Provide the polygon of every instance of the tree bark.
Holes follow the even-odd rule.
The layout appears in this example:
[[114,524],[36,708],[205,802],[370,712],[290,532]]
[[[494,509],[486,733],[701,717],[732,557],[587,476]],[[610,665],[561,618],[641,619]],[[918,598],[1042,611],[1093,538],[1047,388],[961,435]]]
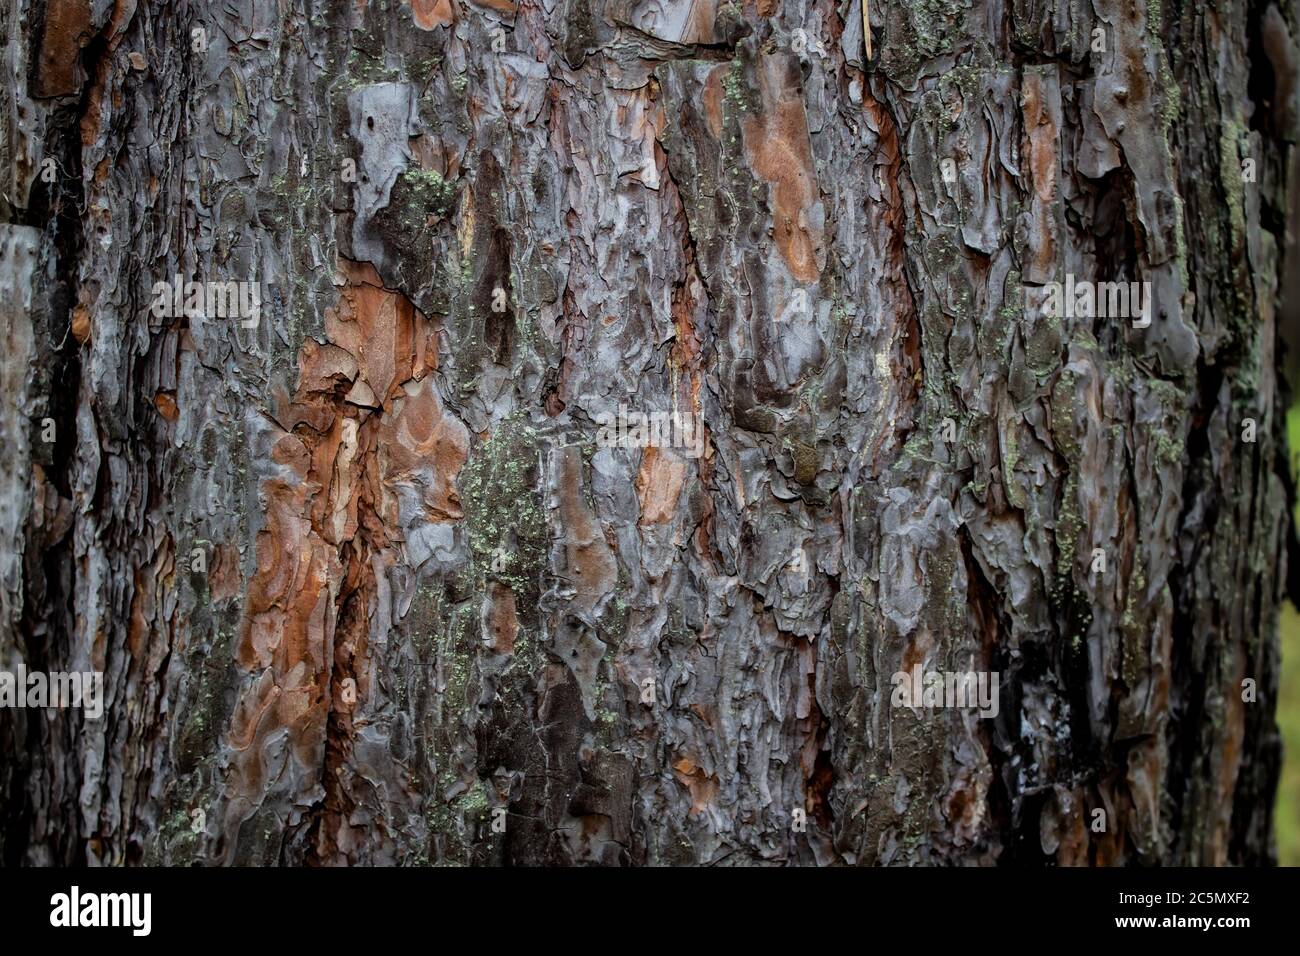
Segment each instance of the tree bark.
[[[3,0],[0,255],[0,668],[103,671],[106,711],[0,709],[0,855],[7,864],[1259,864],[1272,860],[1271,804],[1278,771],[1276,620],[1292,546],[1279,321],[1295,125],[1296,8],[1275,0],[877,0],[867,60],[862,0],[222,0]],[[897,698],[895,674],[971,671],[998,675],[997,715]],[[255,283],[264,292],[257,320],[156,310],[157,283]],[[1043,305],[1055,281],[1147,283],[1150,323]],[[702,440],[611,447],[603,428],[621,409],[701,420]]]

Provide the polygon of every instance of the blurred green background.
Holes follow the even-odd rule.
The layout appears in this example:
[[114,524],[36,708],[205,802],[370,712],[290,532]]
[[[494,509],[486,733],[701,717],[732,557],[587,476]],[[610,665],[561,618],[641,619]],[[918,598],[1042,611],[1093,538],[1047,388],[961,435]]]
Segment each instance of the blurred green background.
[[[1287,866],[1300,866],[1300,613],[1288,602],[1283,605],[1281,619],[1281,661],[1282,675],[1277,717],[1284,743],[1284,761],[1275,813],[1278,856],[1279,864]],[[1288,429],[1293,471],[1297,468],[1297,455],[1300,451],[1300,402],[1291,409],[1288,418]],[[1300,527],[1300,502],[1296,502],[1295,520]]]

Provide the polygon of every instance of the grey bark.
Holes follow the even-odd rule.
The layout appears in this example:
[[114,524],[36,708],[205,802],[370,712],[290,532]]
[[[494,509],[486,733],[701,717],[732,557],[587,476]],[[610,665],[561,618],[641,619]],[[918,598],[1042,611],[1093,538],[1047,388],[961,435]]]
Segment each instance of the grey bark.
[[[1262,863],[1271,860],[1271,804],[1278,764],[1276,614],[1287,574],[1289,494],[1278,325],[1295,118],[1296,9],[1273,2],[883,0],[872,4],[873,58],[865,62],[861,1],[331,0],[4,0],[0,266],[0,658],[6,667],[103,670],[107,712],[0,710],[0,855],[7,863],[560,864]],[[180,274],[185,282],[257,281],[266,292],[260,322],[152,314],[153,286]],[[1151,283],[1153,322],[1042,314],[1042,289],[1066,278]],[[999,673],[999,713],[892,705],[892,675],[913,669]],[[621,408],[699,415],[704,450],[603,447],[599,422]]]

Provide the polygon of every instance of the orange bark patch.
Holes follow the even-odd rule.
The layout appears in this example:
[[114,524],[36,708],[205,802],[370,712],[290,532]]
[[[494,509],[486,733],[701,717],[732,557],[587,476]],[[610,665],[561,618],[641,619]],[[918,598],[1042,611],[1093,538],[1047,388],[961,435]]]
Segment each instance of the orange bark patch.
[[47,0],[41,44],[37,59],[33,90],[38,97],[53,97],[75,93],[80,88],[77,79],[81,47],[88,38],[91,13],[89,0]]
[[215,547],[209,578],[211,596],[214,601],[224,600],[235,596],[240,590],[243,582],[240,572],[240,557],[238,549],[233,544],[222,544]]
[[761,115],[745,117],[743,126],[746,157],[753,171],[772,186],[771,195],[774,236],[777,247],[793,277],[802,282],[815,282],[820,274],[818,262],[824,239],[823,230],[813,217],[818,191],[805,110],[792,60],[781,56],[764,57],[759,73],[763,109]]
[[1088,866],[1090,813],[1086,821],[1084,816],[1089,804],[1082,789],[1070,790],[1059,787],[1044,809],[1040,824],[1040,834],[1044,851],[1056,854],[1057,865],[1066,867]]
[[256,540],[256,573],[249,586],[248,603],[251,613],[246,635],[237,655],[241,665],[250,670],[266,668],[279,661],[286,672],[321,649],[313,620],[319,610],[319,599],[338,578],[337,556],[313,530],[306,514],[309,494],[318,491],[320,487],[308,484],[304,478],[291,483],[277,478],[263,483],[262,491],[267,497],[266,525]]
[[922,666],[933,644],[933,639],[928,630],[922,629],[911,638],[905,648],[901,663],[900,670],[910,675],[914,667]]
[[416,355],[416,309],[404,295],[385,289],[371,266],[348,265],[340,266],[340,272],[351,282],[342,289],[338,306],[326,312],[326,328],[331,341],[356,358],[363,381],[381,405],[385,404],[396,385],[414,376]]
[[74,308],[71,323],[71,331],[74,338],[79,344],[84,344],[89,340],[91,332],[90,312],[85,305],[79,304]]
[[636,480],[636,487],[641,509],[640,525],[667,523],[673,517],[683,485],[687,469],[685,461],[671,451],[649,446],[644,452]]
[[577,448],[571,446],[561,450],[558,483],[560,516],[566,535],[565,545],[568,575],[575,590],[575,602],[584,605],[589,612],[615,585],[617,574],[616,560],[602,532],[598,520],[583,496],[581,457]]
[[174,422],[178,419],[179,411],[173,394],[167,391],[159,391],[155,394],[154,401],[155,406],[161,415],[169,422]]
[[475,5],[483,8],[490,9],[509,16],[515,15],[519,6],[511,0],[469,0]]
[[[251,677],[237,702],[227,734],[234,751],[226,790],[255,808],[272,784],[267,775],[294,782],[298,799],[318,800],[323,786],[325,811],[320,838],[326,854],[348,815],[348,791],[338,776],[351,751],[354,688],[363,700],[368,684],[366,662],[378,578],[396,562],[394,544],[404,533],[403,521],[450,520],[461,516],[454,480],[467,456],[468,434],[459,420],[445,414],[428,371],[436,366],[436,337],[431,323],[401,294],[385,289],[371,266],[340,261],[339,301],[325,316],[330,342],[305,341],[298,356],[298,385],[292,398],[281,394],[274,418],[283,429],[271,445],[270,460],[277,470],[260,484],[265,520],[255,543],[255,572],[247,585],[243,624],[235,655],[238,666]],[[238,586],[237,554],[221,555],[214,578],[214,596]],[[423,495],[424,515],[399,506],[397,496]],[[285,736],[298,766],[289,770],[278,755]]]
[[694,816],[704,812],[715,798],[718,790],[718,780],[707,774],[688,757],[683,757],[673,765],[674,773],[680,783],[687,787],[692,803],[688,815]]
[[[256,542],[256,572],[248,587],[246,627],[236,657],[242,669],[262,675],[233,716],[230,735],[236,749],[251,747],[277,728],[286,728],[304,767],[317,764],[324,740],[328,703],[325,693],[328,678],[329,654],[336,622],[335,592],[341,575],[337,552],[315,532],[306,516],[308,495],[319,490],[319,486],[275,479],[264,483],[262,490],[267,502],[267,523]],[[249,758],[254,764],[240,767],[250,783],[259,776],[256,766],[260,759],[260,743]]]
[[705,44],[714,42],[714,24],[717,17],[718,0],[694,0],[689,15],[688,21],[684,26],[681,37],[677,38],[677,42],[684,43],[701,43]]
[[454,11],[450,0],[402,0],[411,8],[413,19],[417,26],[425,30],[431,30],[438,26],[451,24],[454,20]]
[[127,646],[132,658],[143,663],[147,673],[155,673],[170,650],[170,631],[169,622],[160,618],[159,591],[169,590],[175,569],[175,558],[172,538],[165,536],[160,542],[151,566],[143,565],[137,568],[133,574],[135,586],[130,609],[127,639]]
[[140,659],[144,650],[150,622],[145,617],[144,608],[147,600],[152,600],[153,593],[148,575],[144,568],[137,568],[134,573],[134,588],[131,605],[127,638],[127,648],[133,658]]
[[1047,202],[1054,196],[1057,173],[1057,151],[1058,131],[1049,111],[1044,108],[1041,76],[1031,71],[1024,75],[1022,90],[1022,98],[1025,128],[1029,141],[1030,167],[1033,175],[1035,192],[1040,200]]
[[463,515],[455,480],[468,458],[469,432],[460,420],[446,414],[430,378],[421,382],[407,382],[401,398],[394,401],[392,414],[382,421],[379,432],[379,467],[385,489],[390,492],[383,510],[389,524],[398,527],[401,490],[406,488],[420,495],[426,520],[435,522],[460,520]]
[[1045,275],[1051,273],[1056,259],[1053,214],[1050,205],[1057,191],[1057,172],[1059,163],[1057,153],[1058,131],[1050,111],[1043,100],[1044,94],[1042,76],[1033,72],[1024,75],[1021,94],[1030,170],[1037,202],[1032,203],[1030,213],[1038,223],[1032,233],[1041,239],[1032,251],[1035,272]]
[[720,65],[710,71],[705,82],[702,95],[705,117],[709,128],[715,139],[720,139],[723,127],[722,105],[724,96],[724,89],[722,81],[729,69],[728,65]]
[[494,581],[490,586],[487,599],[484,605],[484,627],[487,643],[498,654],[513,655],[515,640],[519,629],[515,596],[512,589],[505,585]]
[[[80,126],[83,146],[90,146],[98,136],[101,119],[100,111],[104,93],[113,78],[114,58],[110,56],[103,56],[98,59],[94,75],[91,79],[87,99]],[[115,0],[113,11],[99,36],[107,38],[107,49],[111,52],[116,50],[136,10],[136,0]],[[65,4],[81,12],[72,14],[83,18],[80,25],[83,30],[88,26],[88,4],[83,0],[59,0]],[[122,91],[119,84],[112,89],[111,106],[115,112],[121,109]],[[79,40],[76,55],[89,39],[88,31]],[[97,168],[96,178],[101,172]]]
[[99,135],[103,90],[102,86],[97,82],[92,82],[86,96],[86,105],[80,123],[80,132],[83,147],[91,147]]

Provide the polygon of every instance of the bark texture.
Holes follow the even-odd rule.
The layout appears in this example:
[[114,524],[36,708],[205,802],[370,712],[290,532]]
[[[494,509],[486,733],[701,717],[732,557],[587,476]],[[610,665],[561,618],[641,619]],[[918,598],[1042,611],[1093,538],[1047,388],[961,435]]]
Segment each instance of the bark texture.
[[[106,714],[0,709],[0,856],[9,864],[1255,864],[1269,861],[1279,742],[1273,716],[1289,516],[1278,319],[1294,130],[1298,15],[1288,0],[875,0],[866,62],[861,0],[2,0],[0,115],[0,667],[105,672]],[[912,669],[999,672],[999,712],[891,706],[892,676]],[[152,314],[154,283],[257,281],[267,290],[259,322]],[[1150,283],[1153,321],[1043,314],[1042,290],[1066,278]],[[620,407],[700,416],[704,449],[603,447],[597,422]]]

